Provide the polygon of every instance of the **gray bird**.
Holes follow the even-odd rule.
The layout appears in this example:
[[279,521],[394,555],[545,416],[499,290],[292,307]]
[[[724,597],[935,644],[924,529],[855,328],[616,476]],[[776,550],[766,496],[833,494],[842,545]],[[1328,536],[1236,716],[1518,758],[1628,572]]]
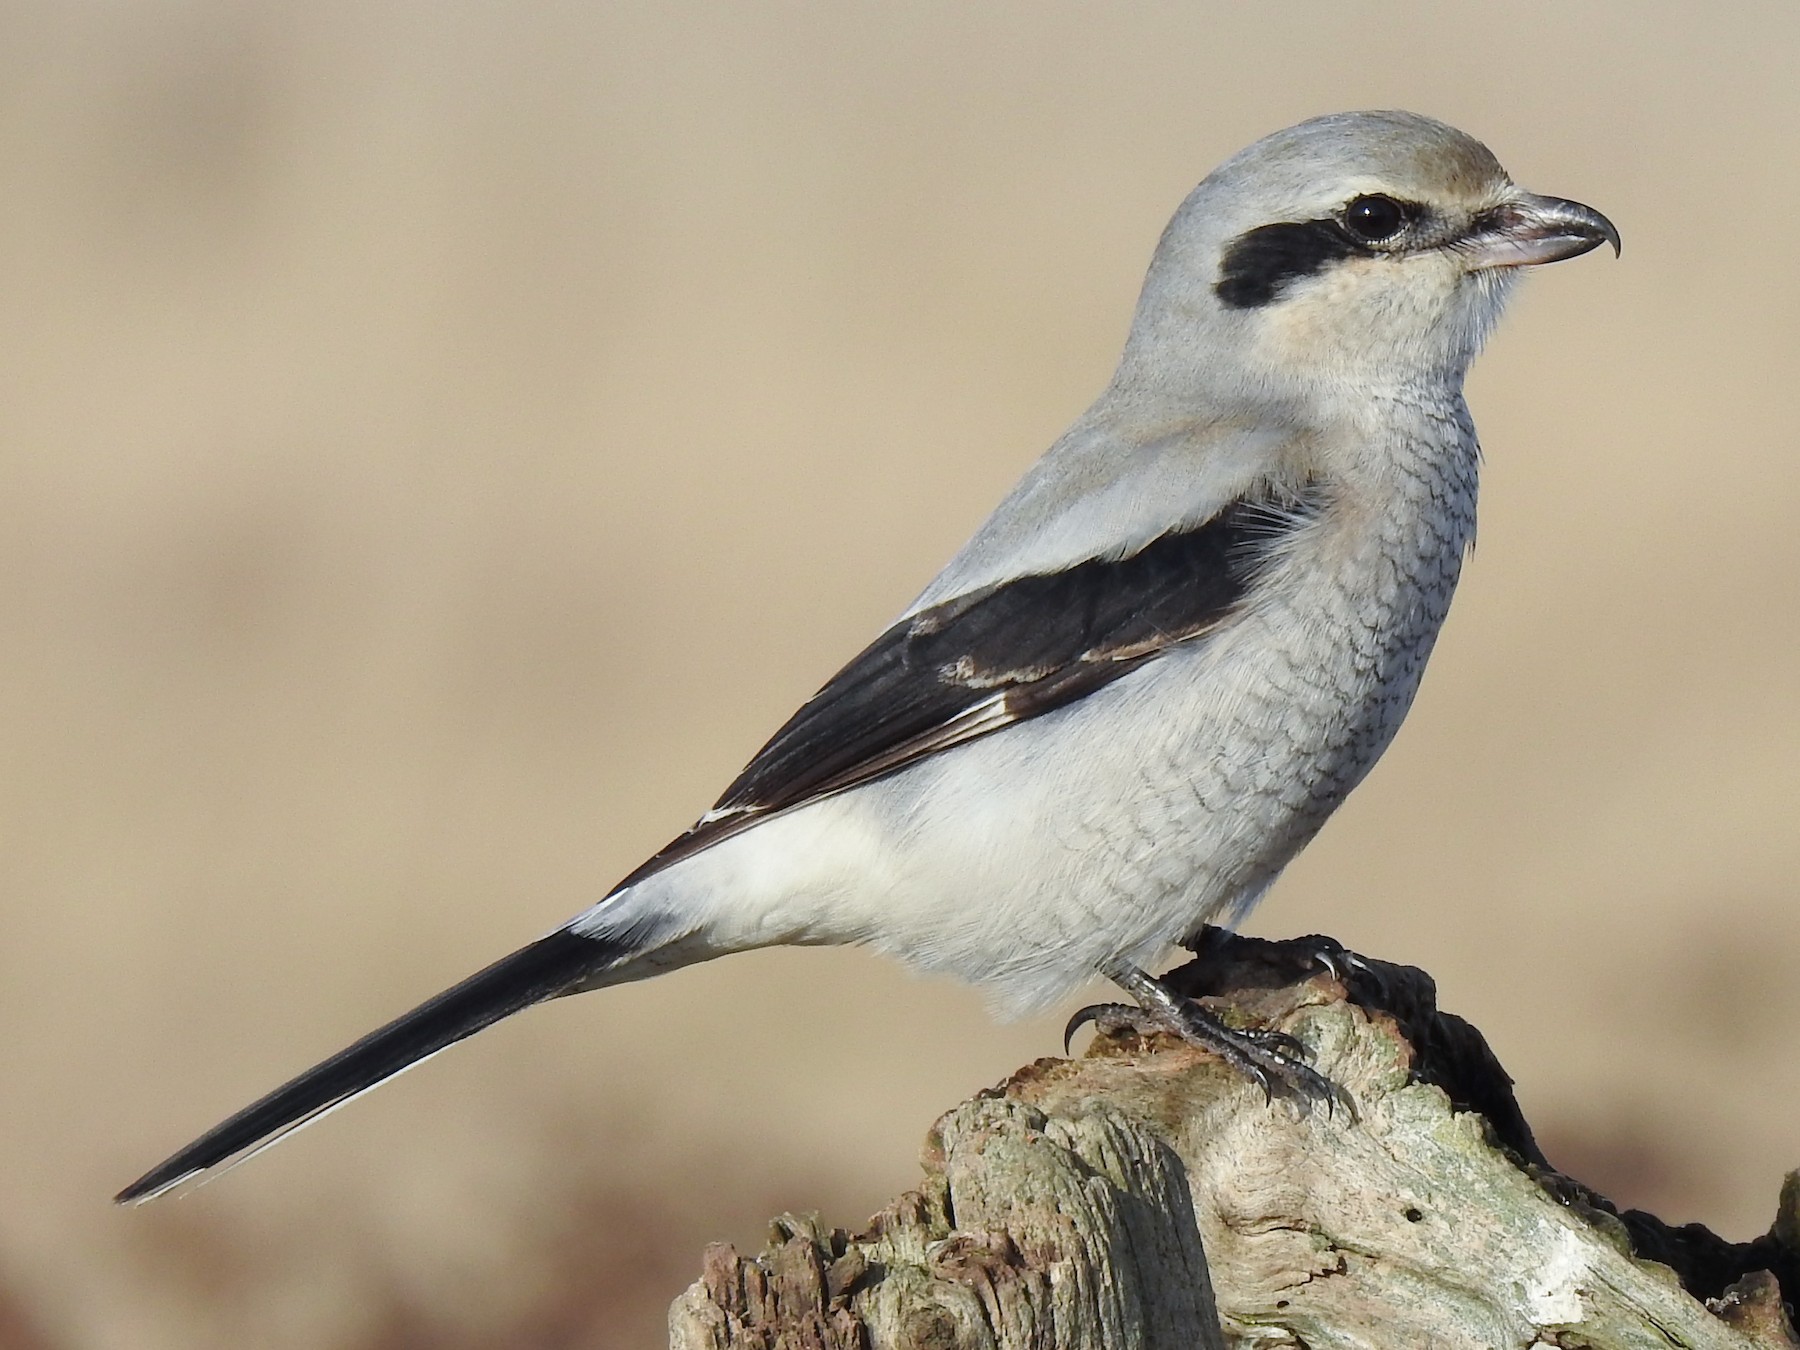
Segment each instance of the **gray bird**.
[[1156,248],[1119,367],[1109,385],[896,622],[797,711],[700,821],[573,920],[388,1024],[217,1126],[119,1193],[120,1201],[143,1200],[280,1137],[438,1051],[529,1005],[772,944],[861,944],[981,986],[1002,1015],[1038,1010],[1100,973],[1123,987],[1159,1025],[1301,1088],[1318,1086],[1284,1038],[1225,1030],[1143,970],[1173,945],[1242,917],[1376,762],[1410,706],[1473,536],[1479,450],[1461,387],[1521,268],[1621,243],[1613,224],[1589,206],[1521,191],[1482,143],[1424,116],[1390,111],[1325,116],[1270,135],[1218,167],[1182,203]]

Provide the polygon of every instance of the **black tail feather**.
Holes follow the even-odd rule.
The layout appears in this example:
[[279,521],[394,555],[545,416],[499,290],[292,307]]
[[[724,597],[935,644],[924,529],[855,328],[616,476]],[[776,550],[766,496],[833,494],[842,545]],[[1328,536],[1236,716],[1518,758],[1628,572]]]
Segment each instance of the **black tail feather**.
[[556,932],[515,952],[367,1036],[235,1114],[119,1192],[115,1201],[125,1203],[151,1198],[199,1172],[277,1138],[425,1058],[526,1007],[567,991],[573,983],[624,954],[614,944],[565,931]]

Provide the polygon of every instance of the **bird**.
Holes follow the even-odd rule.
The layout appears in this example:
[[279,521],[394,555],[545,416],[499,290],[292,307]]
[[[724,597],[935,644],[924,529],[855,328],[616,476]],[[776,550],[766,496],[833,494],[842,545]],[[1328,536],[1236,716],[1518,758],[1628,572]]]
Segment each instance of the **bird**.
[[1437,120],[1400,110],[1321,115],[1262,138],[1215,168],[1184,200],[1158,240],[1113,378],[901,615],[797,710],[697,822],[574,918],[370,1034],[232,1116],[118,1192],[118,1202],[140,1202],[256,1151],[493,1023],[536,1004],[771,945],[859,945],[978,986],[1000,1016],[1039,1011],[1098,976],[1115,982],[1151,1022],[1257,1073],[1306,1089],[1319,1084],[1287,1037],[1226,1027],[1146,970],[1208,927],[1238,923],[1386,750],[1410,707],[1473,538],[1480,452],[1462,384],[1523,269],[1622,244],[1616,227],[1593,207],[1520,189],[1483,143]]

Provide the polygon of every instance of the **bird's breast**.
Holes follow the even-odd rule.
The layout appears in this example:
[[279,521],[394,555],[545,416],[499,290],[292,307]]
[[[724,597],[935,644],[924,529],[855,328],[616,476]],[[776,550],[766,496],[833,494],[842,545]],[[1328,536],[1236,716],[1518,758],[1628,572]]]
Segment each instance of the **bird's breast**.
[[1210,653],[1197,651],[1193,674],[1208,740],[1261,746],[1246,757],[1265,766],[1271,787],[1297,812],[1295,825],[1314,828],[1366,773],[1389,744],[1412,702],[1449,605],[1474,528],[1477,450],[1466,419],[1453,413],[1415,420],[1370,460],[1371,468],[1334,486],[1318,516],[1286,543],[1248,599],[1242,618]]
[[1338,492],[1262,569],[1241,614],[1219,628],[1169,650],[1076,702],[960,745],[862,787],[775,817],[647,883],[707,897],[706,939],[713,951],[784,942],[867,943],[923,967],[986,985],[999,1008],[1041,1008],[1110,960],[1150,961],[1163,946],[1257,894],[1312,835],[1385,749],[1409,706],[1456,580],[1473,522],[1473,449],[1419,437],[1396,448],[1406,467],[1388,484]]

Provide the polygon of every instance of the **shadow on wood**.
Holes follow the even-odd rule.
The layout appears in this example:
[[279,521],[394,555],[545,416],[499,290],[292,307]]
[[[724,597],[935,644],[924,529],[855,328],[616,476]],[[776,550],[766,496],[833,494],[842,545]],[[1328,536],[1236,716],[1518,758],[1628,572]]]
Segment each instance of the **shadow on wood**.
[[1673,1229],[1641,1211],[1623,1211],[1551,1167],[1536,1146],[1502,1069],[1475,1028],[1437,1009],[1433,981],[1416,969],[1350,957],[1320,966],[1321,938],[1282,943],[1219,937],[1169,980],[1229,1016],[1297,1035],[1350,1103],[1330,1110],[1265,1099],[1259,1088],[1203,1053],[1158,1037],[1098,1036],[1082,1060],[1043,1059],[939,1119],[926,1143],[924,1180],[853,1235],[792,1216],[777,1221],[769,1247],[752,1259],[720,1245],[705,1253],[703,1277],[671,1307],[671,1347],[683,1350],[1186,1350],[1197,1346],[1473,1350],[1539,1346],[1797,1350],[1790,1305],[1800,1294],[1800,1171],[1788,1176],[1771,1234],[1750,1244],[1728,1243],[1696,1224]]

